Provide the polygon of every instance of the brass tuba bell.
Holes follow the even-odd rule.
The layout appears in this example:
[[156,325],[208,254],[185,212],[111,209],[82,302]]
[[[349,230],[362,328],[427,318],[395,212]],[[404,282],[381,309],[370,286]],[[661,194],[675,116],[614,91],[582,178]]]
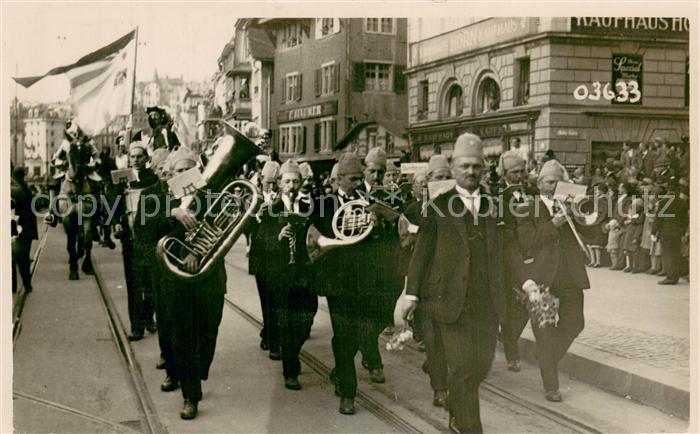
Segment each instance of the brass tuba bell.
[[[185,233],[183,239],[171,236],[163,237],[158,243],[156,249],[158,261],[175,280],[196,281],[206,277],[213,269],[213,265],[225,256],[241,234],[246,223],[257,211],[261,203],[261,197],[256,186],[247,180],[239,179],[228,182],[237,175],[246,163],[262,152],[252,141],[225,122],[220,121],[227,132],[213,144],[211,153],[201,175],[201,182],[206,186],[199,191],[210,191],[216,193],[216,199],[202,215],[196,217],[199,222],[196,228]],[[180,208],[189,208],[196,199],[197,190],[182,197]],[[185,271],[185,258],[192,254],[197,260],[197,266],[194,272]]]

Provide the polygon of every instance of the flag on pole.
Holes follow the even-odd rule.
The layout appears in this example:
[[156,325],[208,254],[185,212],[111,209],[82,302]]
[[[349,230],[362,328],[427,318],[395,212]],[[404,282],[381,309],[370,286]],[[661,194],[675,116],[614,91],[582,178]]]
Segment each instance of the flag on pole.
[[136,29],[116,41],[83,57],[73,64],[55,68],[41,76],[13,78],[16,82],[25,87],[29,87],[45,77],[51,75],[66,74],[70,81],[71,100],[76,121],[87,134],[97,134],[118,116],[131,114],[134,81],[135,79]]

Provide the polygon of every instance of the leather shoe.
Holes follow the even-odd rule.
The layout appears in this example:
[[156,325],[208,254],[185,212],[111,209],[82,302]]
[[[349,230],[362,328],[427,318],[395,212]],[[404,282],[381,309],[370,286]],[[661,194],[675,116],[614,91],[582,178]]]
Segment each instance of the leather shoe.
[[628,273],[633,271],[634,270],[630,267],[627,267],[622,270],[624,273]]
[[512,360],[507,362],[507,368],[509,371],[516,372],[520,372],[521,368],[520,361],[516,359],[517,360]]
[[433,405],[437,407],[446,407],[447,391],[443,390],[435,390],[434,393],[433,401]]
[[383,369],[381,368],[377,368],[370,371],[369,375],[371,382],[376,383],[384,383],[385,381],[385,377],[383,373]]
[[558,391],[547,391],[545,395],[546,400],[553,402],[562,402],[562,396],[560,392]]
[[339,412],[342,414],[347,415],[351,415],[355,414],[354,398],[341,398],[339,408]]
[[674,280],[666,278],[661,281],[658,282],[659,285],[674,285],[678,283],[678,280]]
[[166,361],[164,357],[162,355],[159,359],[158,363],[156,365],[156,369],[165,369],[166,365]]
[[143,339],[143,332],[135,332],[137,333],[132,333],[132,334],[128,336],[128,340],[133,342],[134,341],[138,341],[142,339]]
[[165,380],[163,382],[160,387],[162,391],[167,392],[173,391],[177,389],[179,386],[179,382],[171,377],[170,376],[166,376]]
[[280,351],[270,351],[269,356],[270,359],[273,360],[277,361],[281,360],[282,356]]
[[300,390],[301,386],[299,382],[297,377],[285,377],[285,379],[284,384],[287,389],[294,390]]
[[79,280],[79,275],[77,270],[70,270],[69,273],[69,280]]
[[198,402],[186,399],[184,402],[183,410],[181,411],[180,416],[182,419],[189,420],[196,418],[198,411]]
[[157,325],[155,322],[151,322],[146,326],[146,330],[152,334],[155,334],[157,331]]
[[269,349],[268,343],[266,341],[262,340],[261,340],[260,344],[260,348],[264,351],[268,351]]

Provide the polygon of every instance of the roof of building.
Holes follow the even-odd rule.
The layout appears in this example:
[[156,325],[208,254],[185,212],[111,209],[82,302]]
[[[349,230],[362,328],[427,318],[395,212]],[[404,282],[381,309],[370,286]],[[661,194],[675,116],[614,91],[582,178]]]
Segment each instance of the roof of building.
[[255,27],[248,27],[247,32],[249,48],[250,53],[253,58],[263,60],[272,60],[274,57],[275,48],[273,43],[265,30]]
[[357,123],[353,128],[349,130],[347,134],[335,145],[334,149],[337,150],[344,149],[349,144],[354,141],[362,130],[368,126],[375,124],[381,125],[383,127],[395,136],[400,137],[406,137],[406,128],[401,122],[390,119],[382,119],[380,120],[370,120]]

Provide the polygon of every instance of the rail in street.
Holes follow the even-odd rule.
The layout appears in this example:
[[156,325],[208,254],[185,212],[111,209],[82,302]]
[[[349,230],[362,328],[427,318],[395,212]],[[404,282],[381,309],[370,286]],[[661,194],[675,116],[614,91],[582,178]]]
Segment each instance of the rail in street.
[[[432,406],[432,391],[420,367],[425,355],[409,345],[402,351],[382,351],[387,379],[386,384],[370,384],[367,372],[358,366],[358,415],[340,416],[328,374],[333,365],[330,319],[322,297],[311,334],[302,351],[302,391],[284,390],[280,362],[271,361],[258,347],[261,314],[254,278],[247,273],[244,245],[237,243],[227,257],[228,292],[210,380],[204,383],[204,399],[200,405],[200,416],[193,421],[183,421],[178,417],[182,401],[179,391],[165,394],[158,389],[165,373],[154,368],[159,356],[157,337],[149,334],[139,343],[126,340],[128,319],[125,288],[120,251],[97,247],[93,251],[98,278],[81,275],[80,281],[68,282],[63,230],[50,228],[43,242],[34,293],[28,297],[15,352],[15,427],[20,431],[174,432],[447,432],[447,414],[443,409]],[[688,423],[655,410],[567,378],[561,378],[565,402],[558,405],[543,400],[537,367],[525,363],[521,374],[507,372],[499,351],[490,374],[482,389],[482,418],[486,432],[523,432],[576,433],[662,431],[685,431]]]

